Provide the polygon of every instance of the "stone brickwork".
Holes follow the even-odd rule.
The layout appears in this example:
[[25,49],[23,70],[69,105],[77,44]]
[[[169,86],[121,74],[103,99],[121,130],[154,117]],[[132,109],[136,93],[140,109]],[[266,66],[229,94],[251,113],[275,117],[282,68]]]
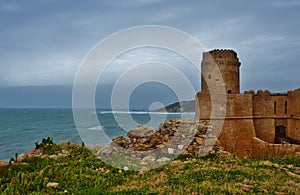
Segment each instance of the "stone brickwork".
[[[294,90],[290,90],[286,93],[272,93],[268,90],[263,91],[259,89],[256,93],[252,90],[246,91],[242,94],[240,92],[240,78],[239,73],[240,63],[236,53],[232,50],[211,50],[213,51],[203,53],[203,59],[201,65],[202,74],[201,81],[201,90],[196,96],[195,107],[196,119],[201,120],[220,121],[224,120],[223,125],[219,131],[216,131],[215,136],[219,135],[219,139],[222,145],[227,151],[235,153],[239,156],[261,157],[265,154],[272,155],[290,155],[294,154],[300,150],[298,146],[289,147],[280,145],[287,143],[300,143],[300,113],[300,89]],[[217,106],[221,114],[225,109],[226,114],[223,116],[216,114],[212,114],[213,104],[215,105],[216,97],[223,95],[226,99],[226,104]],[[275,150],[270,150],[271,145]],[[284,150],[289,150],[289,152],[284,152]]]
[[252,144],[252,154],[249,155],[256,158],[272,157],[285,156],[296,155],[300,155],[300,145],[286,144],[275,144],[267,143],[259,138],[253,137]]
[[201,73],[202,71],[201,80],[201,85],[202,93],[206,93],[208,94],[212,93],[213,87],[209,86],[211,84],[216,84],[216,86],[223,81],[225,84],[225,88],[228,93],[238,94],[240,90],[239,77],[239,71],[240,63],[236,53],[231,50],[215,50],[203,53],[203,59],[201,65]]

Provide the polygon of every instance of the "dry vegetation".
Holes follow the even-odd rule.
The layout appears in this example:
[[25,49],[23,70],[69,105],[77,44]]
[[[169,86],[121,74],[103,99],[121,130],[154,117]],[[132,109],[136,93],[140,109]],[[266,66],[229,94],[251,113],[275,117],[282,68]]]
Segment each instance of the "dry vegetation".
[[[288,157],[280,159],[257,160],[253,160],[238,158],[232,155],[212,154],[205,157],[200,157],[188,155],[179,156],[177,159],[165,166],[152,170],[140,172],[126,171],[115,168],[105,164],[93,156],[91,152],[84,147],[75,145],[70,143],[64,143],[60,144],[54,144],[47,148],[48,153],[57,154],[59,150],[68,150],[69,154],[65,156],[57,156],[57,158],[52,158],[30,157],[25,162],[12,164],[0,169],[0,191],[3,194],[117,194],[300,194],[300,157]],[[51,183],[56,185],[51,186]]]

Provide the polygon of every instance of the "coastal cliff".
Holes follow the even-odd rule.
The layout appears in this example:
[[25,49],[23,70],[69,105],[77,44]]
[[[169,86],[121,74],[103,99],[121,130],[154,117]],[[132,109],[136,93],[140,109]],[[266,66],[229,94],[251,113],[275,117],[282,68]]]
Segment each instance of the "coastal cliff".
[[187,101],[177,102],[169,105],[165,107],[160,108],[155,110],[151,110],[151,111],[156,112],[194,112],[195,108],[195,100],[190,100],[192,101]]

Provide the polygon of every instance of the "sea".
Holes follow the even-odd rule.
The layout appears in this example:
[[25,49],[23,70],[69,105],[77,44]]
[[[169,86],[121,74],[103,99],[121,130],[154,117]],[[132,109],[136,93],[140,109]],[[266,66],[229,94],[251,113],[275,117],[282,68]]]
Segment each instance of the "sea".
[[[64,142],[73,142],[80,145],[83,143],[81,135],[76,126],[74,121],[72,109],[0,109],[0,160],[8,161],[17,154],[28,153],[35,148],[35,143],[38,142],[40,143],[42,139],[51,136],[53,137],[55,143]],[[101,130],[111,139],[114,137],[121,135],[126,136],[126,132],[140,124],[150,126],[156,129],[162,121],[172,118],[194,118],[194,113],[170,113],[154,112],[132,111],[128,112],[122,111],[114,111],[99,109],[95,110],[99,121],[99,125],[86,127],[86,131]],[[100,143],[94,143],[96,144],[103,145]],[[128,120],[129,117],[132,120]]]

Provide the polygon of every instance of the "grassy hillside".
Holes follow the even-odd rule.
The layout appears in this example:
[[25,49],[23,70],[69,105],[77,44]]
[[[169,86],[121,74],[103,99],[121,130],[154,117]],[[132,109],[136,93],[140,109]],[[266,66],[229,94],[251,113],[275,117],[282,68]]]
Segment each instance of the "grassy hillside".
[[[22,163],[17,163],[4,167],[0,168],[0,191],[3,194],[254,194],[300,194],[300,157],[290,157],[282,159],[256,160],[251,160],[235,157],[232,155],[224,153],[218,154],[212,154],[206,157],[186,156],[180,156],[175,160],[169,164],[154,170],[139,172],[126,171],[114,168],[102,162],[94,157],[89,150],[82,146],[78,146],[70,143],[63,143],[59,144],[52,144],[45,147],[47,155],[36,157],[31,157],[27,159]],[[59,155],[59,151],[63,151],[64,155]]]

